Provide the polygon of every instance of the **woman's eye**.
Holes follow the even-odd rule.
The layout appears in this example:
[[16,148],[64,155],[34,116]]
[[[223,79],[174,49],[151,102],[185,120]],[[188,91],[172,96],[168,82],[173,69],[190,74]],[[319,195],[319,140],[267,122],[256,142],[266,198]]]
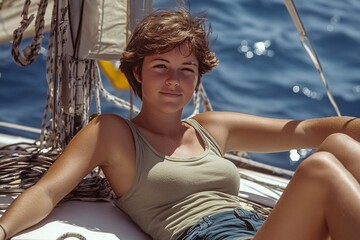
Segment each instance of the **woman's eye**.
[[166,69],[166,66],[162,64],[159,64],[154,66],[156,68],[162,69]]
[[183,68],[183,72],[184,71],[192,72],[193,74],[194,70],[190,68]]
[[184,74],[191,75],[195,74],[195,70],[192,68],[182,68],[182,71]]

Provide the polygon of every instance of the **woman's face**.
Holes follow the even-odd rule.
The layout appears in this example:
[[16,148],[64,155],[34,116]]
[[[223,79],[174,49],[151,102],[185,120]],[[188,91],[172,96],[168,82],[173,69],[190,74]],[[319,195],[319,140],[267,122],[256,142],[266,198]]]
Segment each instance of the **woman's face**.
[[189,50],[186,44],[184,44],[166,53],[147,56],[144,59],[141,78],[134,72],[134,74],[137,80],[142,83],[142,95],[143,107],[150,105],[163,111],[168,112],[173,112],[182,111],[182,109],[191,99],[197,85],[198,79],[199,63],[194,53],[189,54]]

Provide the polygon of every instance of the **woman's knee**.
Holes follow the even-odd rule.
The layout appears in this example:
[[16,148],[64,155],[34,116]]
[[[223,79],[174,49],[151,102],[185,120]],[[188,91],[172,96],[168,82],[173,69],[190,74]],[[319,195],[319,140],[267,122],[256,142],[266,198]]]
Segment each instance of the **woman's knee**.
[[331,152],[336,149],[342,149],[346,148],[349,144],[350,143],[354,143],[356,142],[354,139],[347,135],[342,133],[335,133],[330,135],[320,144],[320,145],[318,149],[320,151],[326,151]]
[[302,178],[307,178],[313,181],[315,180],[320,182],[324,182],[328,183],[330,179],[335,177],[333,176],[339,174],[339,169],[342,169],[341,164],[336,157],[332,154],[328,152],[324,151],[318,151],[310,156],[301,163],[298,167],[296,171],[298,175],[302,175]]

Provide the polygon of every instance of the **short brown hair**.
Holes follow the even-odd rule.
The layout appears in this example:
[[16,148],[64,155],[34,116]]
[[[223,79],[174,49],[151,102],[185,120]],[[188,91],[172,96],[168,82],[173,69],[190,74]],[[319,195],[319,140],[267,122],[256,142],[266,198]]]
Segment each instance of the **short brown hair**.
[[203,74],[213,69],[218,63],[215,53],[211,52],[209,44],[209,35],[211,32],[211,27],[206,28],[205,23],[205,17],[200,17],[192,16],[187,9],[181,8],[178,10],[157,10],[145,17],[135,28],[130,38],[126,48],[121,57],[121,62],[120,69],[126,76],[135,94],[142,99],[142,94],[141,83],[137,82],[133,74],[133,68],[141,76],[144,57],[149,55],[165,53],[185,43],[189,46],[190,52],[194,52],[199,62],[199,76],[198,85]]

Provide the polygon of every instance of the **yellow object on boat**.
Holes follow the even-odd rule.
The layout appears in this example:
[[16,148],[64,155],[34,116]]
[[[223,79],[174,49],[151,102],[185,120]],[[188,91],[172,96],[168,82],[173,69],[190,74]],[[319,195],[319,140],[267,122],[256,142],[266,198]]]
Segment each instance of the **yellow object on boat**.
[[100,67],[104,73],[109,79],[111,83],[112,83],[114,87],[120,90],[126,90],[130,88],[130,86],[126,77],[122,71],[112,62],[111,61],[99,60],[98,63]]

